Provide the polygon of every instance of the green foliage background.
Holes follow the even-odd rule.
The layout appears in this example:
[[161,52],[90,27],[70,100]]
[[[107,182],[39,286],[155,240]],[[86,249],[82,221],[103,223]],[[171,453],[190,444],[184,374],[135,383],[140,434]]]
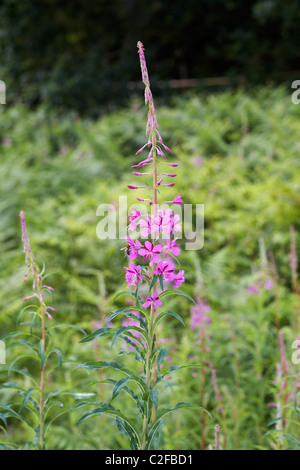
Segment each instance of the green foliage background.
[[[179,163],[176,191],[187,204],[205,203],[205,241],[203,249],[197,252],[182,250],[181,260],[186,273],[185,291],[192,295],[201,295],[211,306],[212,325],[208,328],[211,339],[209,357],[216,369],[225,407],[229,448],[268,447],[272,439],[266,433],[275,426],[267,426],[275,417],[273,409],[267,406],[275,397],[275,367],[280,359],[275,325],[276,307],[274,291],[264,291],[260,296],[250,295],[247,290],[262,265],[258,239],[263,239],[267,251],[273,251],[279,275],[280,320],[286,342],[288,361],[296,331],[292,329],[297,317],[297,298],[291,291],[291,277],[289,263],[290,242],[289,227],[294,224],[298,242],[300,203],[299,150],[299,127],[300,107],[292,104],[290,94],[283,88],[259,88],[251,92],[238,91],[206,95],[194,94],[174,98],[171,107],[157,106],[160,129],[165,143],[171,147],[174,161]],[[41,105],[34,113],[20,105],[0,109],[0,253],[1,265],[0,288],[0,325],[1,337],[13,330],[22,305],[22,298],[30,288],[22,283],[25,271],[18,214],[22,208],[27,214],[27,227],[33,250],[40,265],[45,264],[48,272],[53,272],[48,282],[54,289],[55,323],[73,323],[91,333],[95,321],[111,309],[113,293],[125,286],[122,267],[125,263],[122,240],[99,240],[96,235],[97,206],[106,202],[118,205],[118,195],[128,195],[130,204],[135,197],[125,186],[133,180],[129,169],[136,161],[135,152],[145,141],[145,107],[138,99],[125,109],[116,111],[97,120],[81,119],[71,113],[60,115]],[[89,389],[88,384],[99,379],[97,371],[88,377],[81,370],[73,370],[72,361],[113,360],[114,353],[105,337],[96,348],[93,344],[79,345],[81,333],[67,328],[54,337],[66,360],[50,385],[54,391],[63,387],[79,393],[108,393],[95,386]],[[126,437],[117,434],[107,417],[75,427],[76,414],[60,419],[49,435],[48,448],[127,448]],[[196,449],[200,447],[203,424],[201,415],[180,411],[166,423],[158,445],[165,448]],[[175,304],[186,323],[186,330],[171,320],[162,328],[162,337],[169,337],[171,364],[178,365],[202,354],[190,325],[190,307],[184,299]],[[163,401],[174,405],[183,398],[201,405],[201,376],[185,370],[164,385]],[[206,447],[213,442],[213,428],[221,419],[210,379],[206,378],[205,402],[214,419],[207,422]],[[9,437],[25,441],[25,430],[12,422],[8,428]],[[165,191],[166,199],[174,197],[174,188]],[[1,381],[7,381],[6,373],[0,372]],[[8,351],[8,362],[14,357]]]

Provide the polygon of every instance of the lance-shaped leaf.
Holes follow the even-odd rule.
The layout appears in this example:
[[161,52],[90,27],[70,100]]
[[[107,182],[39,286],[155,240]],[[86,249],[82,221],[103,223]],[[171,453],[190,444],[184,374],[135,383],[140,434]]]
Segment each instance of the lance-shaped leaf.
[[191,365],[174,366],[176,365],[171,366],[169,370],[163,374],[158,375],[155,384],[159,383],[162,380],[169,374],[177,371],[182,369],[191,368],[201,368],[209,370],[211,370],[211,368],[209,367],[205,367],[200,364],[189,364]]
[[155,408],[156,411],[158,407],[158,391],[156,390],[151,389],[150,392],[150,398]]
[[[143,403],[140,402],[139,398],[130,388],[125,385],[123,387],[124,392],[125,392],[132,397],[132,398],[135,402],[138,408],[142,415],[143,415],[144,411]],[[115,385],[118,381],[116,380],[107,378],[100,381],[94,382],[91,384],[89,385],[92,386],[96,384],[104,383],[111,384]]]
[[29,427],[32,429],[34,429],[34,427],[20,414],[14,410],[9,406],[4,405],[0,405],[0,410],[1,412],[5,410],[6,410],[6,414],[0,413],[0,418],[3,419],[2,416],[3,414],[5,417],[6,418],[11,417],[16,419],[24,423]]
[[202,407],[197,405],[189,404],[191,403],[180,402],[173,408],[168,408],[162,409],[157,411],[156,418],[153,424],[150,429],[149,434],[147,448],[149,448],[152,440],[160,422],[166,415],[178,410],[182,408],[196,408],[206,413],[212,418],[212,417],[208,411]]
[[62,354],[60,350],[56,348],[51,350],[47,353],[46,360],[47,360],[50,355],[53,354],[57,355],[59,360],[59,364],[61,368],[62,364],[63,361],[62,358]]
[[123,313],[126,309],[128,307],[124,307],[113,311],[112,312],[108,312],[105,316],[105,324],[106,324],[112,320],[116,317],[121,313]]
[[87,335],[87,333],[80,327],[76,325],[65,323],[61,323],[63,324],[54,325],[50,327],[47,328],[47,331],[49,331],[53,329],[62,328],[62,327],[73,328],[84,334],[86,337]]
[[157,371],[159,372],[162,364],[167,355],[167,350],[165,348],[161,348],[157,357]]
[[37,389],[35,388],[31,387],[33,388],[29,388],[25,393],[23,397],[23,400],[20,408],[19,411],[20,412],[26,407],[31,397],[32,392]]
[[115,383],[112,394],[112,398],[111,401],[115,399],[119,394],[124,387],[125,387],[127,383],[130,379],[130,377],[128,376],[123,378],[122,378]]
[[193,303],[196,305],[196,303],[192,297],[188,294],[180,290],[176,289],[168,289],[164,291],[158,296],[161,298],[170,295],[179,295],[183,296],[188,299]]
[[[113,303],[118,297],[125,295],[129,295],[136,298],[136,294],[128,290],[124,291],[122,291],[117,294],[113,299]],[[137,296],[138,299],[141,303],[142,301],[141,297]]]
[[111,328],[100,328],[95,331],[90,335],[82,339],[80,342],[81,343],[89,342],[99,338],[103,337],[107,335],[110,335],[114,333],[114,330]]
[[131,371],[130,370],[115,362],[100,361],[96,361],[94,362],[87,362],[79,365],[74,368],[76,369],[80,367],[81,367],[93,370],[95,369],[110,368],[120,371],[124,373],[129,376],[130,376],[130,380],[132,380],[136,382],[140,389],[143,395],[145,392],[145,386],[144,382]]
[[163,276],[161,275],[159,275],[159,281],[161,290],[163,291],[164,287],[163,280]]
[[181,322],[182,325],[185,326],[185,324],[182,318],[175,312],[171,311],[167,311],[160,314],[159,314],[155,321],[154,326],[155,328],[158,325],[163,318],[164,317],[167,315],[170,315],[174,317]]
[[[142,328],[147,331],[147,324],[145,320],[145,319],[142,318],[129,311],[128,307],[127,307],[123,309],[119,309],[119,310],[112,313],[106,318],[105,323],[106,324],[113,320],[114,318],[120,314],[126,317],[127,318],[132,318],[139,322],[141,327]],[[129,309],[132,310],[138,309],[134,307],[133,307]],[[145,314],[145,318],[147,318],[146,316]]]
[[[145,360],[145,354],[144,350],[141,350],[134,340],[131,339],[127,336],[123,335],[122,338],[128,345],[134,349],[133,354],[134,352],[137,361],[144,362]],[[129,353],[131,352],[129,351],[128,351]]]
[[137,440],[136,442],[135,436],[132,430],[128,424],[120,418],[118,416],[116,419],[117,426],[119,431],[129,437],[130,441],[131,449],[134,450],[139,450]]
[[119,328],[115,334],[111,345],[112,346],[118,338],[118,337],[123,336],[126,331],[126,335],[128,335],[133,339],[139,343],[142,349],[143,350],[144,350],[144,346],[142,341],[140,337],[138,336],[134,336],[131,332],[131,330],[135,331],[141,335],[144,339],[149,346],[149,344],[150,340],[146,332],[142,329],[134,325],[129,325],[131,326],[124,326]]
[[129,426],[139,447],[141,447],[139,436],[134,426],[127,417],[118,410],[114,409],[111,405],[107,404],[105,404],[100,407],[93,410],[85,414],[78,420],[76,424],[80,424],[88,419],[92,417],[99,416],[104,414],[109,415],[120,418],[121,419]]
[[153,275],[153,277],[149,286],[149,290],[150,292],[152,288],[153,288],[157,281],[158,277],[157,275]]

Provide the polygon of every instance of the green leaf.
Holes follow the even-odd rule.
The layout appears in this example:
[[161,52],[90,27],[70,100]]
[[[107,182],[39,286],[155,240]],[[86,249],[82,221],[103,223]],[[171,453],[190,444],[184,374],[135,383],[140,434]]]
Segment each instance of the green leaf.
[[159,296],[160,298],[165,296],[174,294],[175,295],[180,295],[185,297],[190,300],[190,301],[196,305],[196,303],[192,297],[188,294],[180,290],[176,289],[170,289],[163,291]]
[[197,408],[203,411],[209,415],[212,418],[209,412],[202,407],[195,405],[189,404],[191,403],[180,402],[173,408],[167,408],[159,410],[156,415],[156,418],[153,424],[150,429],[146,449],[149,449],[154,436],[158,429],[163,417],[170,413],[171,413],[178,410],[182,408]]
[[126,291],[122,291],[115,296],[112,301],[114,302],[118,297],[125,295],[129,295],[138,299],[140,303],[142,301],[141,297],[137,296],[136,295],[136,294],[128,290]]
[[131,306],[133,307],[128,307],[127,306],[126,311],[138,311],[144,315],[149,322],[149,314],[147,310],[147,309],[141,307],[135,306]]
[[[129,395],[130,395],[135,402],[138,407],[138,408],[142,415],[143,415],[144,411],[143,405],[140,401],[138,397],[130,388],[125,385],[123,388],[124,391]],[[100,381],[95,382],[89,385],[91,386],[101,383],[106,383],[115,385],[117,382],[116,380],[107,378]]]
[[[20,373],[20,374],[25,376],[31,379],[33,383],[35,383],[37,386],[38,384],[35,378],[28,372],[21,369],[9,366],[10,367],[1,367],[0,371],[6,370],[9,372],[7,373],[13,372]],[[36,357],[35,359],[37,359]]]
[[100,328],[92,333],[92,334],[84,338],[80,341],[80,343],[84,343],[92,341],[99,338],[103,337],[107,335],[110,335],[114,333],[114,330],[111,328]]
[[[147,325],[144,319],[128,311],[128,309],[130,308],[126,307],[125,308],[115,311],[110,315],[106,318],[105,323],[106,324],[114,319],[117,315],[121,314],[125,316],[127,318],[133,318],[139,322],[142,328],[146,330],[147,332]],[[133,307],[129,309],[131,310],[138,309],[134,307]]]
[[[27,354],[22,354],[17,357],[10,363],[9,367],[1,367],[1,370],[6,370],[8,371],[8,375],[10,375],[11,371],[16,371],[20,372],[22,370],[20,369],[14,368],[14,366],[16,363],[18,361],[25,358],[30,358],[35,360],[36,361],[40,361],[39,356],[37,355],[26,353]],[[26,375],[31,377],[33,380],[33,376],[26,372]]]
[[159,275],[159,281],[161,290],[163,291],[164,287],[163,286],[163,279],[162,275]]
[[107,404],[104,404],[104,405],[89,412],[84,415],[78,420],[76,424],[80,424],[90,418],[95,416],[99,416],[103,414],[110,415],[121,418],[131,429],[133,433],[135,439],[138,444],[139,448],[141,446],[138,434],[134,426],[133,425],[126,416],[122,414],[119,410],[114,409],[111,405]]
[[167,350],[165,348],[161,348],[158,355],[157,360],[157,369],[159,373],[161,365],[162,364],[164,360],[167,355]]
[[12,338],[15,338],[22,335],[22,333],[20,332],[13,332],[11,333],[10,333],[5,336],[0,338],[0,340],[4,342]]
[[157,281],[158,277],[157,275],[153,275],[153,277],[149,286],[149,290],[150,292],[152,288],[153,288]]
[[62,324],[55,325],[46,329],[49,331],[53,329],[64,327],[73,328],[79,331],[85,335],[86,337],[87,335],[86,331],[79,327],[79,326],[71,324],[66,323],[62,323]]
[[127,326],[123,326],[119,328],[115,334],[112,340],[111,346],[113,346],[115,342],[121,334],[122,335],[128,328]]
[[134,336],[131,332],[131,330],[136,331],[142,336],[148,345],[149,345],[150,340],[146,332],[142,329],[136,326],[132,325],[133,326],[124,326],[120,328],[116,332],[111,345],[112,346],[118,338],[118,337],[122,336],[123,340],[125,336],[126,331],[126,335],[130,337],[135,341],[139,343],[142,349],[142,351],[144,351],[144,347],[143,342],[140,337],[136,336]]
[[127,383],[130,379],[130,377],[128,376],[123,378],[122,378],[115,383],[113,390],[112,397],[111,401],[115,399],[119,394],[124,387],[125,387]]
[[117,417],[116,420],[117,425],[119,432],[123,433],[124,434],[128,437],[129,437],[132,450],[138,450],[138,446],[134,433],[133,433],[131,428],[127,424],[126,422],[121,419],[122,418]]
[[29,388],[24,395],[22,403],[20,408],[19,411],[20,412],[26,407],[31,397],[31,393],[35,390],[37,389],[35,388]]
[[122,370],[123,366],[115,362],[99,361],[90,361],[79,365],[74,368],[75,369],[82,367],[90,369],[112,368],[115,370]]
[[111,368],[115,370],[119,370],[123,372],[127,375],[130,376],[130,380],[132,380],[136,382],[140,389],[143,394],[145,393],[145,385],[142,380],[133,373],[133,372],[119,364],[115,362],[97,361],[99,362],[87,362],[82,364],[75,367],[75,369],[81,367],[94,370],[95,369],[107,368]]
[[127,336],[123,335],[122,338],[125,342],[135,350],[135,354],[136,360],[141,361],[139,362],[144,362],[145,354],[143,350],[141,350],[137,344]]
[[0,390],[3,389],[13,389],[24,392],[26,391],[22,388],[12,383],[7,382],[0,386]]
[[132,318],[139,322],[141,326],[141,328],[148,332],[147,324],[145,320],[137,315],[131,312],[124,312],[124,315],[128,318]]
[[150,398],[155,408],[156,411],[158,407],[158,391],[156,390],[151,389],[150,392]]
[[158,420],[154,426],[152,426],[151,430],[148,435],[148,439],[145,448],[145,450],[149,450],[151,447],[152,442],[155,435],[158,431],[159,429],[163,424],[163,420]]
[[126,310],[127,307],[125,307],[112,311],[113,312],[109,312],[105,315],[106,321],[105,319],[105,324],[112,320],[125,310]]
[[73,410],[72,408],[68,408],[62,411],[57,412],[47,423],[44,430],[44,435],[45,437],[47,433],[53,422],[59,418],[64,415],[72,412]]
[[211,414],[205,409],[202,407],[198,405],[194,405],[190,403],[183,402],[179,402],[174,408],[167,408],[159,410],[156,415],[156,418],[150,430],[155,426],[157,422],[161,420],[164,416],[177,410],[183,408],[196,408],[206,413],[212,418]]
[[174,366],[176,365],[171,366],[169,370],[163,374],[159,375],[156,380],[155,384],[159,383],[163,378],[169,374],[182,369],[197,367],[197,368],[201,368],[209,370],[211,370],[211,368],[209,367],[205,367],[200,364],[189,364],[191,365]]
[[58,356],[59,360],[59,364],[61,368],[62,366],[62,362],[63,362],[62,358],[62,354],[60,350],[56,348],[48,352],[47,357],[47,358],[52,354],[54,353]]
[[32,429],[34,429],[33,427],[24,417],[14,410],[9,406],[4,405],[0,405],[0,410],[7,410],[6,417],[11,417],[15,418],[24,423],[29,427]]
[[185,326],[185,324],[182,318],[175,312],[171,311],[167,311],[158,315],[158,316],[155,321],[154,326],[154,328],[158,325],[164,316],[169,315],[173,316],[174,317],[181,322],[182,325]]

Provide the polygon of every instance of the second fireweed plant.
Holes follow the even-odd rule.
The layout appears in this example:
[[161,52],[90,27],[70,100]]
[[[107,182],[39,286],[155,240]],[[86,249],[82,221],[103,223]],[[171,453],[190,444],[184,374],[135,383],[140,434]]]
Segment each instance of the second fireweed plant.
[[[7,349],[15,349],[19,352],[7,368],[2,368],[10,373],[20,375],[26,379],[24,385],[8,382],[4,383],[0,388],[14,390],[17,394],[17,398],[5,404],[0,404],[0,419],[5,425],[9,424],[10,419],[16,419],[30,429],[35,438],[23,445],[16,442],[0,441],[0,449],[33,449],[40,450],[45,449],[45,438],[50,426],[54,420],[62,414],[61,410],[57,412],[64,405],[60,402],[53,400],[59,393],[52,394],[47,391],[47,379],[49,382],[49,374],[62,364],[62,355],[60,350],[53,347],[50,330],[47,326],[47,321],[52,319],[52,314],[56,309],[46,304],[46,294],[51,292],[55,289],[45,284],[46,276],[44,270],[40,270],[31,248],[26,226],[25,213],[21,210],[20,215],[22,234],[22,240],[24,244],[25,261],[27,270],[24,281],[31,277],[32,285],[32,293],[22,300],[29,301],[28,306],[22,309],[18,321],[19,331],[9,333],[5,339],[7,343]],[[25,359],[30,366],[22,369],[18,364]],[[28,316],[30,321],[25,321]],[[38,367],[34,367],[37,363]]]
[[[106,325],[119,315],[125,316],[123,324],[118,330],[108,326],[99,329],[81,342],[87,342],[108,335],[113,335],[112,344],[122,338],[129,346],[128,354],[134,352],[136,361],[143,363],[143,372],[139,375],[119,363],[102,361],[85,363],[84,367],[92,369],[103,368],[112,368],[125,374],[118,380],[106,379],[105,382],[113,385],[112,397],[109,403],[98,403],[96,408],[82,416],[79,423],[93,416],[104,414],[110,415],[116,418],[118,429],[129,437],[132,449],[152,449],[155,435],[159,428],[165,415],[180,408],[194,406],[189,403],[180,402],[173,408],[159,408],[158,384],[171,373],[183,367],[195,367],[195,364],[170,367],[165,373],[161,373],[161,366],[167,355],[166,349],[158,346],[157,327],[167,315],[173,316],[184,325],[182,318],[175,312],[162,309],[165,298],[172,294],[184,296],[193,302],[192,298],[178,288],[185,282],[184,270],[180,269],[176,272],[174,260],[180,265],[177,259],[180,250],[175,233],[181,230],[180,217],[170,209],[160,210],[161,206],[167,204],[182,205],[181,195],[177,195],[172,201],[158,202],[158,193],[161,188],[174,186],[175,182],[165,182],[165,177],[174,179],[177,175],[164,169],[179,165],[166,162],[165,152],[171,151],[164,143],[159,131],[142,42],[137,43],[143,82],[145,86],[145,104],[148,104],[148,115],[146,131],[147,141],[143,147],[136,152],[138,156],[146,147],[148,151],[147,158],[133,166],[135,176],[151,177],[151,187],[140,185],[127,185],[130,190],[150,190],[151,194],[146,197],[137,197],[138,201],[150,203],[151,215],[143,215],[137,210],[132,211],[129,218],[129,232],[141,235],[142,241],[128,237],[126,250],[130,261],[124,272],[129,290],[121,292],[115,298],[127,294],[133,298],[135,305],[118,309],[106,315]],[[125,414],[114,406],[115,400],[120,392],[129,394],[134,400],[141,415],[140,424],[133,423]],[[130,387],[131,383],[135,383],[138,391],[137,395]]]

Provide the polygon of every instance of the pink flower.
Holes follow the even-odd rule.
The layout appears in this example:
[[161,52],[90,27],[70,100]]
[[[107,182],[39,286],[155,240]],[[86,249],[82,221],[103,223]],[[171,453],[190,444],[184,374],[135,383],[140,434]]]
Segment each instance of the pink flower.
[[174,198],[173,203],[174,204],[182,205],[181,204],[183,203],[180,195],[178,195]]
[[173,239],[175,240],[170,240],[168,237],[166,240],[166,244],[163,248],[164,252],[165,251],[171,252],[174,256],[178,256],[180,253],[179,245],[177,244],[176,243],[177,238]]
[[152,226],[152,232],[158,232],[158,233],[162,232],[166,233],[170,233],[172,229],[172,211],[169,209],[165,211],[160,211],[159,210],[158,215],[154,220],[154,222]]
[[38,298],[37,294],[34,294],[23,298],[23,301],[26,301],[32,298],[37,297]]
[[162,304],[162,303],[159,299],[159,297],[157,293],[153,293],[155,294],[151,297],[152,296],[147,297],[146,301],[143,305],[142,303],[142,307],[146,308],[150,308],[148,307],[151,306],[151,309],[155,310],[155,306],[161,306]]
[[162,176],[175,177],[178,175],[176,174],[163,173],[159,174]]
[[148,190],[148,186],[138,186],[128,185],[126,186],[130,189],[145,189],[147,188]]
[[172,338],[168,337],[166,338],[161,338],[160,340],[162,344],[166,344],[168,342],[172,340]]
[[198,156],[196,157],[195,157],[193,162],[194,164],[194,166],[201,166],[203,162],[203,158]]
[[49,319],[53,319],[53,318],[49,312],[47,311],[48,309],[52,311],[56,311],[56,309],[52,307],[48,307],[50,306],[46,307],[46,313]]
[[258,287],[254,285],[249,285],[248,288],[248,292],[252,294],[259,294],[260,291]]
[[185,281],[184,272],[184,270],[180,270],[176,276],[174,277],[173,282],[174,282],[176,287],[180,287],[182,283],[186,282]]
[[145,244],[144,248],[140,249],[138,253],[142,256],[144,257],[144,261],[150,257],[151,261],[155,262],[153,263],[157,263],[160,261],[159,256],[160,252],[161,254],[162,249],[161,245],[153,245],[150,241],[146,241]]
[[141,247],[142,249],[142,244],[137,240],[135,241],[130,238],[131,237],[126,237],[126,240],[128,244],[129,250],[129,256],[128,254],[129,259],[133,260],[138,259],[139,256],[138,251]]
[[138,211],[131,211],[131,216],[130,214],[129,220],[130,224],[128,230],[131,231],[135,231],[137,228],[137,224],[138,220],[141,216],[141,213]]
[[142,219],[139,221],[139,225],[141,229],[141,236],[144,237],[148,237],[151,231],[151,216],[149,216],[145,219],[147,220]]
[[141,273],[141,266],[136,266],[132,263],[129,263],[129,268],[125,267],[126,271],[125,277],[128,284],[128,287],[132,285],[136,286],[141,282],[143,281]]
[[43,288],[45,288],[51,291],[54,291],[54,288],[50,287],[52,286],[45,285],[40,286]]
[[270,280],[266,280],[264,285],[265,289],[269,290],[273,289],[273,282]]
[[174,268],[167,262],[159,262],[157,266],[157,269],[153,271],[153,274],[160,275],[161,275],[163,279],[168,281],[170,282],[174,280]]
[[191,313],[191,330],[193,331],[195,330],[203,325],[205,325],[209,326],[211,323],[211,318],[206,315],[210,312],[210,308],[208,305],[204,304],[200,298],[197,298],[197,304],[190,309]]
[[37,274],[38,270],[36,263],[35,258],[31,250],[30,242],[27,233],[25,215],[24,211],[21,211],[20,214],[21,225],[22,231],[22,240],[24,244],[24,248],[23,250],[25,254],[25,262],[27,266],[27,271],[25,275],[24,282],[27,278],[31,273],[33,277],[33,288],[35,288],[36,282],[36,276],[38,279],[39,275]]
[[171,221],[171,230],[173,234],[176,232],[181,232],[182,228],[181,225],[180,216],[177,214],[175,214]]
[[168,165],[169,166],[174,167],[178,167],[178,164],[174,163],[160,162],[160,164]]

